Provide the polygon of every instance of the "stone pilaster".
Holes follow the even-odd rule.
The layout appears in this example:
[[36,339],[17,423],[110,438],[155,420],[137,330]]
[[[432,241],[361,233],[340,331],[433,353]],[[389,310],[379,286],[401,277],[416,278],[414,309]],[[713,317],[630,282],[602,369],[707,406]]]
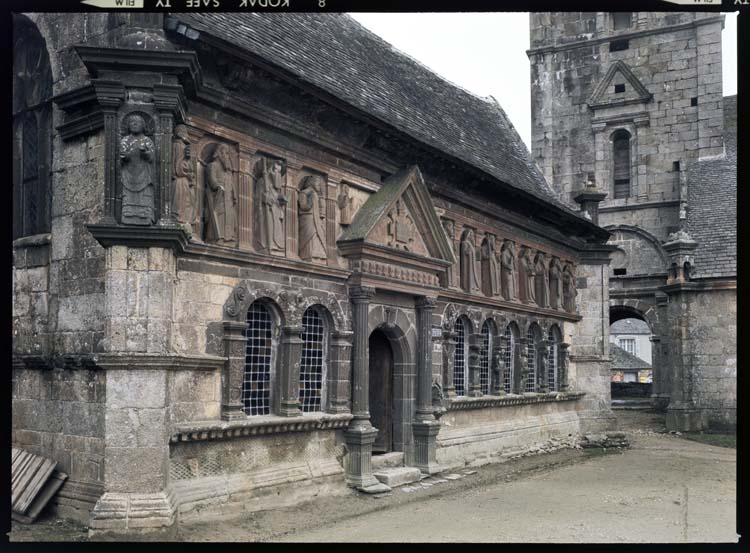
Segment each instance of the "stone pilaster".
[[538,374],[536,390],[541,393],[545,393],[549,392],[548,358],[549,348],[549,342],[546,340],[542,340],[538,342],[537,351],[537,376]]
[[102,224],[115,224],[117,209],[117,184],[118,142],[119,132],[117,122],[117,109],[126,97],[123,84],[106,81],[94,85],[97,95],[97,99],[103,113],[104,125],[104,148],[105,168],[104,183],[105,187],[104,210]]
[[456,393],[454,383],[454,363],[455,359],[456,333],[451,330],[443,330],[443,345],[442,349],[443,355],[443,386],[444,394],[446,398],[456,397]]
[[221,419],[226,420],[233,420],[245,418],[242,401],[242,390],[246,358],[245,352],[246,346],[246,340],[245,333],[248,326],[246,322],[224,321],[224,348],[226,358],[224,372],[222,376],[222,386]]
[[338,266],[337,258],[336,237],[338,226],[336,221],[337,207],[336,202],[340,180],[329,176],[327,180],[327,189],[325,193],[326,217],[326,240],[327,260],[328,266]]
[[287,199],[285,214],[286,236],[286,257],[290,259],[299,259],[298,207],[298,182],[301,177],[301,166],[287,161],[287,170],[286,183],[284,193]]
[[276,405],[278,406],[277,414],[281,416],[298,416],[302,413],[299,401],[299,387],[300,365],[303,342],[302,338],[303,326],[287,326],[281,328],[281,356],[282,362],[280,370],[277,374],[278,383],[276,388],[279,395]]
[[436,438],[441,424],[434,418],[432,403],[432,317],[436,302],[434,298],[422,297],[416,303],[418,352],[417,359],[417,404],[416,419],[412,424],[415,447],[415,454],[414,465],[424,473],[431,474],[439,471],[436,460]]
[[569,387],[568,373],[569,371],[569,350],[570,344],[562,342],[559,346],[559,357],[558,361],[559,367],[559,387],[560,391],[564,392],[568,391]]
[[348,291],[352,303],[353,327],[352,370],[352,407],[353,419],[344,434],[348,451],[345,467],[347,483],[352,487],[363,488],[376,487],[380,484],[373,475],[371,466],[372,446],[376,438],[378,430],[371,425],[369,410],[369,380],[368,321],[369,303],[375,292],[373,287],[353,287]]
[[158,115],[159,125],[158,141],[159,163],[159,171],[158,186],[156,192],[156,207],[159,215],[158,222],[159,226],[173,226],[178,225],[171,214],[172,194],[172,137],[175,118],[184,119],[185,107],[184,93],[181,86],[155,84],[153,90],[154,104]]
[[253,240],[252,231],[252,225],[254,205],[253,185],[252,164],[254,151],[240,146],[239,167],[238,192],[239,199],[238,212],[238,246],[240,250],[247,251],[252,251],[252,244]]
[[468,381],[466,384],[467,396],[472,397],[482,397],[480,381],[480,345],[482,338],[481,334],[474,334],[469,337],[468,352]]
[[348,331],[334,331],[331,335],[330,356],[327,379],[328,391],[328,398],[326,411],[330,413],[349,413],[350,409],[351,373],[351,361],[352,339],[353,333]]

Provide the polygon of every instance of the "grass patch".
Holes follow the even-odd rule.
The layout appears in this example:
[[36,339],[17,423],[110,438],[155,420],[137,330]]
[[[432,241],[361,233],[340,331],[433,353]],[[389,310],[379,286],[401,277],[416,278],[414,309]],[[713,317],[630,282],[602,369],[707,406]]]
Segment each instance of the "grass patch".
[[736,434],[713,433],[709,432],[683,432],[680,436],[686,439],[714,446],[736,449]]

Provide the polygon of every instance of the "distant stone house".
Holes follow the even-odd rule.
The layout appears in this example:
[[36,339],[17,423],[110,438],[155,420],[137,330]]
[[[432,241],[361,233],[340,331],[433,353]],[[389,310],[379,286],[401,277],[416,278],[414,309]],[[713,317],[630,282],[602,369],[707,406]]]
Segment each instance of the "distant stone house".
[[87,520],[92,531],[136,531],[169,527],[179,518],[267,509],[353,488],[369,492],[384,490],[372,473],[378,454],[428,473],[504,457],[555,437],[604,429],[610,425],[607,332],[609,233],[556,200],[500,106],[451,85],[343,15],[90,13],[14,15],[14,98],[13,445],[56,459],[69,477],[55,501],[59,514]]
[[652,356],[651,333],[648,324],[641,320],[632,318],[617,320],[610,325],[610,331],[609,338],[610,344],[615,344],[632,355],[650,363]]
[[652,383],[652,368],[650,364],[620,347],[614,344],[610,344],[610,354],[612,361],[611,372],[611,382],[638,383]]

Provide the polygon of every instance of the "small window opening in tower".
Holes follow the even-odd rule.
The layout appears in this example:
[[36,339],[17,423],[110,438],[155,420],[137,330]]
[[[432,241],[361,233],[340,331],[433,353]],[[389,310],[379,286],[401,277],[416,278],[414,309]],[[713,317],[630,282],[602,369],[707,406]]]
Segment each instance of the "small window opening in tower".
[[613,271],[615,276],[622,276],[626,275],[627,271],[627,269],[625,268],[615,268]]
[[613,26],[614,30],[622,30],[629,29],[632,24],[632,12],[616,12],[612,14],[613,20]]
[[609,47],[609,51],[612,52],[627,50],[629,49],[629,42],[626,38],[625,40],[618,40],[610,42]]
[[698,98],[696,97],[692,97],[691,100],[691,106],[693,107],[697,106],[698,102]]
[[680,170],[680,161],[674,161],[672,164],[672,171],[675,172],[679,172]]
[[625,91],[625,84],[615,84],[614,87],[614,92],[617,93],[624,93]]

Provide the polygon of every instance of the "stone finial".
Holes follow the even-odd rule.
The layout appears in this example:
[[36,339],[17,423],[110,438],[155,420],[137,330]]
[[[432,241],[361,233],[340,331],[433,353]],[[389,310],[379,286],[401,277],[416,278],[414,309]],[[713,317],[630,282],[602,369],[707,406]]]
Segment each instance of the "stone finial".
[[583,190],[573,198],[580,206],[580,213],[586,218],[590,220],[595,224],[598,224],[598,215],[599,203],[603,201],[606,198],[607,194],[603,192],[599,192],[594,182],[588,182]]

